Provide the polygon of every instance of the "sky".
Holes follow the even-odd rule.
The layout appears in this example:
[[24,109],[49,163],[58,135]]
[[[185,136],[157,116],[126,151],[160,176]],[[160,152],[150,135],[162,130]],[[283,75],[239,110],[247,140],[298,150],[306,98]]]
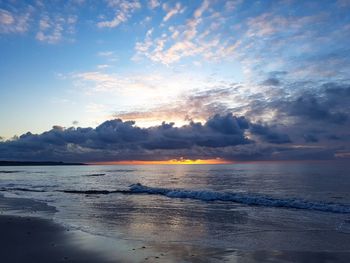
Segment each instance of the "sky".
[[202,0],[180,1],[142,0],[70,0],[34,1],[0,0],[0,160],[38,160],[100,162],[126,161],[198,160],[244,161],[259,160],[317,160],[350,158],[350,0],[273,0]]

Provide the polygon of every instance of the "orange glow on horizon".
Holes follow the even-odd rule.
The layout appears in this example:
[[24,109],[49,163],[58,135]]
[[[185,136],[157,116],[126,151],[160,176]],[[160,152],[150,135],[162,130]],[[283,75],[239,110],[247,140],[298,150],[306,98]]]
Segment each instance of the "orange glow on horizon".
[[163,164],[170,165],[183,165],[204,164],[231,164],[234,162],[225,160],[219,158],[215,159],[195,159],[197,160],[185,159],[182,158],[180,159],[163,160],[153,161],[134,160],[128,161],[119,161],[99,162],[94,162],[89,164],[104,165],[165,165]]

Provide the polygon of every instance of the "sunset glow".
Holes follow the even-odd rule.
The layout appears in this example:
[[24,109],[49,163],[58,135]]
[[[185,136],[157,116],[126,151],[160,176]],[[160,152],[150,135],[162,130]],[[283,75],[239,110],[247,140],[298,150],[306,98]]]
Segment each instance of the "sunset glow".
[[0,99],[0,160],[31,161],[46,161],[119,164],[216,164],[245,161],[318,160],[350,159],[350,83],[349,79],[350,65],[349,47],[350,43],[350,0],[324,1],[277,1],[209,0],[187,1],[136,0],[68,1],[64,4],[53,1],[6,1],[0,1],[1,94]]
[[174,159],[168,160],[148,161],[138,160],[124,161],[120,161],[100,162],[93,163],[91,164],[106,165],[185,165],[212,164],[232,164],[233,162],[218,158],[216,159],[198,159],[194,160],[188,159]]

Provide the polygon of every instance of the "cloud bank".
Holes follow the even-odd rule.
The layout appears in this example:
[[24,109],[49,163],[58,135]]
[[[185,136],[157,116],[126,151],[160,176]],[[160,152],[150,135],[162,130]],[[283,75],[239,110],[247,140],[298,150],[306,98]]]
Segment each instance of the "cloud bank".
[[[124,121],[120,119],[107,120],[95,128],[88,128],[74,127],[66,128],[55,125],[52,129],[41,134],[33,134],[29,132],[11,140],[0,142],[0,159],[15,160],[29,160],[78,161],[87,162],[110,161],[141,160],[164,160],[185,158],[190,159],[207,159],[220,158],[233,161],[242,160],[269,160],[292,159],[331,159],[336,157],[335,149],[325,149],[321,147],[310,147],[299,145],[295,145],[289,135],[280,131],[278,127],[273,127],[263,123],[254,123],[243,116],[235,116],[231,113],[224,115],[217,114],[211,117],[204,123],[191,121],[185,125],[178,127],[173,123],[164,122],[159,125],[146,128],[137,127],[134,121]],[[308,140],[314,141],[313,135],[309,135]]]
[[26,133],[17,138],[0,143],[0,158],[18,160],[38,160],[89,161],[143,160],[165,160],[171,158],[205,159],[212,158],[227,158],[231,148],[238,156],[239,152],[235,150],[237,146],[254,145],[255,141],[247,137],[248,133],[257,134],[264,141],[280,144],[291,142],[287,140],[283,140],[284,136],[279,134],[275,131],[270,131],[269,127],[251,123],[244,117],[238,117],[231,114],[225,115],[215,115],[207,120],[204,124],[192,121],[188,124],[177,128],[173,123],[164,122],[160,125],[146,128],[140,128],[132,121],[123,121],[119,119],[108,120],[95,128],[88,128],[74,127],[66,128],[56,125],[49,131],[39,134]]

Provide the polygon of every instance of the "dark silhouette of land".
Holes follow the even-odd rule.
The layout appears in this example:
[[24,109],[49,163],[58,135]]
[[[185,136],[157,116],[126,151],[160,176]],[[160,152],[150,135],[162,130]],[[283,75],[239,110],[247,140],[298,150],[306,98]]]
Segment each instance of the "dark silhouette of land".
[[62,162],[44,161],[39,162],[31,161],[0,161],[0,166],[52,166],[71,165],[87,165],[84,163],[68,163]]

